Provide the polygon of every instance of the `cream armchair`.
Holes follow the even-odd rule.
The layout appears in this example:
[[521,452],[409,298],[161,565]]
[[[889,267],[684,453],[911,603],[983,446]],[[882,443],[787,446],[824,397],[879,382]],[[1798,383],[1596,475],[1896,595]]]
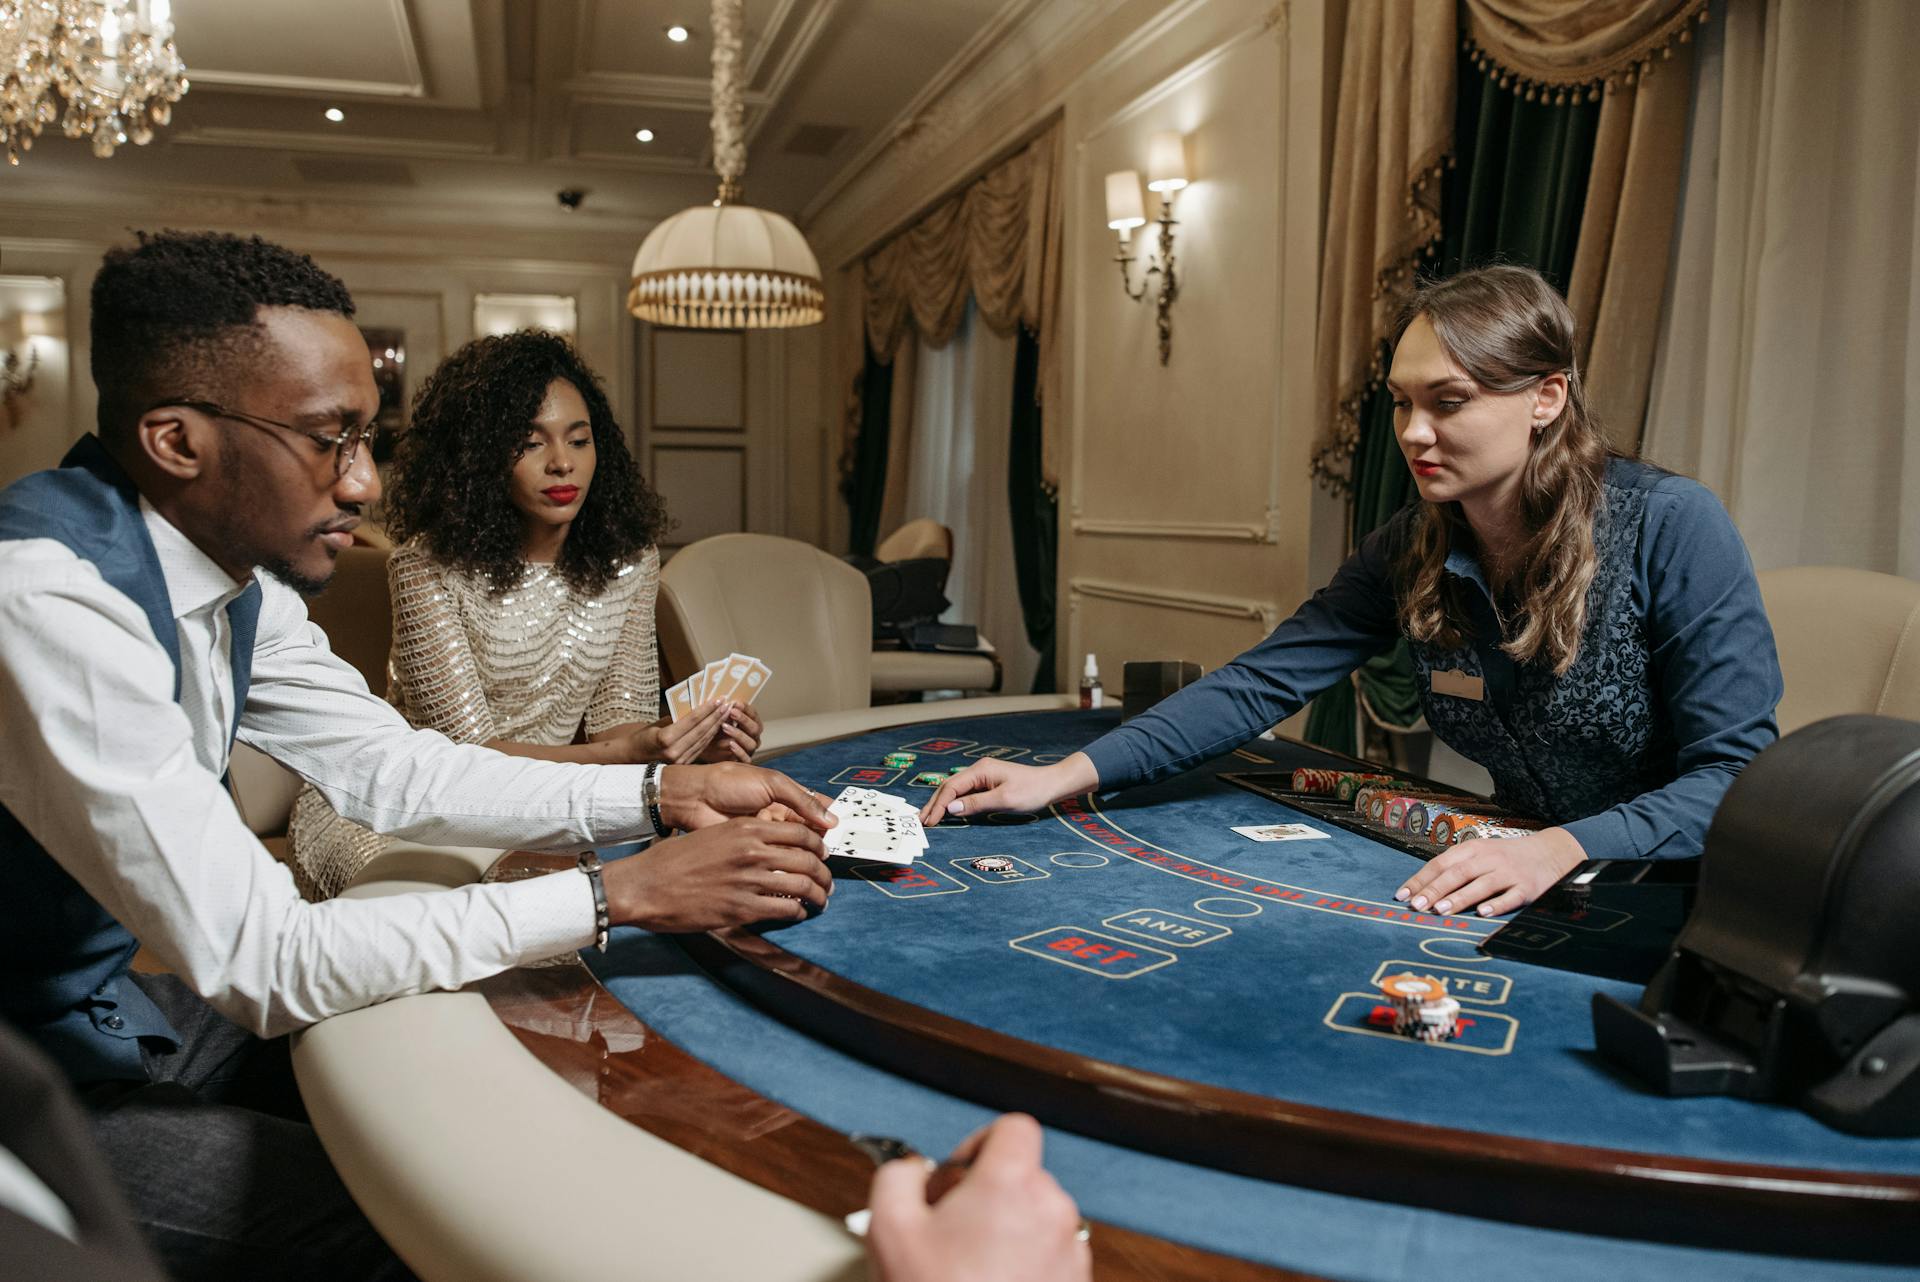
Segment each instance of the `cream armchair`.
[[1814,721],[1841,714],[1866,713],[1920,720],[1920,584],[1905,578],[1845,567],[1791,567],[1758,574],[1764,603],[1775,634],[1784,681],[1784,695],[1778,709],[1779,728],[1783,735]]
[[773,674],[755,709],[764,720],[862,708],[870,703],[871,641],[871,595],[863,574],[829,554],[801,541],[756,534],[724,534],[699,541],[673,554],[661,571],[656,629],[668,671],[675,682],[733,651],[754,655],[770,666]]

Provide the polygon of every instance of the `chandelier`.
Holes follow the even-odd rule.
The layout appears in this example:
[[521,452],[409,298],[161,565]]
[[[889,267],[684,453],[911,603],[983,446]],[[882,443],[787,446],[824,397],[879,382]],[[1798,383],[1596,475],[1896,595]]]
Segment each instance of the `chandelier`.
[[173,44],[170,0],[0,0],[0,136],[9,164],[16,165],[44,128],[57,122],[67,138],[90,137],[94,155],[105,158],[127,141],[144,146],[170,120],[172,107],[189,89],[184,67]]
[[742,0],[712,0],[712,125],[716,171],[721,181],[717,198],[710,204],[685,209],[652,229],[634,258],[628,305],[632,315],[656,324],[711,329],[800,327],[821,321],[825,298],[817,261],[799,230],[782,215],[739,203],[746,156],[742,132],[743,107],[739,82]]

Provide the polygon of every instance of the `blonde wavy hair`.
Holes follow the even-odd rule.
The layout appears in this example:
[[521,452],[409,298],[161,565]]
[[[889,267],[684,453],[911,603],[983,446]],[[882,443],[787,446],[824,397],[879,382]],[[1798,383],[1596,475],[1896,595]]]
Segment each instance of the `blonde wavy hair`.
[[[1447,355],[1483,389],[1497,393],[1521,392],[1555,372],[1566,375],[1568,396],[1559,415],[1534,435],[1521,480],[1519,500],[1527,534],[1509,578],[1511,604],[1501,610],[1502,650],[1518,663],[1543,662],[1561,676],[1575,663],[1586,619],[1586,596],[1598,566],[1593,531],[1606,466],[1613,453],[1587,404],[1574,350],[1575,321],[1565,301],[1537,271],[1523,267],[1497,264],[1421,285],[1404,303],[1391,333],[1395,346],[1416,318],[1427,317]],[[1453,545],[1473,546],[1473,534],[1458,502],[1424,504],[1402,562],[1406,589],[1399,606],[1402,625],[1412,639],[1450,649],[1464,644],[1465,605],[1442,571]]]

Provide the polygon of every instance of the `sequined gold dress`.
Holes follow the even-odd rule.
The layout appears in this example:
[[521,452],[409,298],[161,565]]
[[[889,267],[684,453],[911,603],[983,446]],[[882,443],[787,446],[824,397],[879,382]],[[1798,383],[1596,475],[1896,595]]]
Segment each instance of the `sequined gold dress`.
[[[571,744],[583,720],[588,733],[658,719],[659,686],[654,627],[659,561],[654,548],[619,569],[597,598],[575,592],[550,564],[528,564],[517,587],[495,598],[486,582],[435,561],[416,538],[397,548],[388,562],[394,631],[387,698],[415,726],[439,731],[457,742],[503,741],[553,746]],[[309,899],[329,898],[339,893],[386,845],[387,839],[341,817],[317,791],[306,785],[296,799],[289,830],[296,879]]]

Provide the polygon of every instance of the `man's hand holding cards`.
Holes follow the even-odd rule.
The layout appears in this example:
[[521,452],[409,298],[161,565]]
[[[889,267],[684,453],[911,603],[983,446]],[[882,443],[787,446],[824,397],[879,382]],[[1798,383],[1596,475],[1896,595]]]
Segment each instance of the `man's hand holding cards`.
[[827,855],[911,865],[929,845],[915,808],[910,803],[885,793],[858,787],[845,788],[827,809],[839,822],[822,837]]
[[684,759],[705,761],[750,760],[759,742],[762,724],[751,708],[771,676],[771,668],[755,657],[734,653],[711,663],[665,692],[670,725],[689,724],[696,734]]

